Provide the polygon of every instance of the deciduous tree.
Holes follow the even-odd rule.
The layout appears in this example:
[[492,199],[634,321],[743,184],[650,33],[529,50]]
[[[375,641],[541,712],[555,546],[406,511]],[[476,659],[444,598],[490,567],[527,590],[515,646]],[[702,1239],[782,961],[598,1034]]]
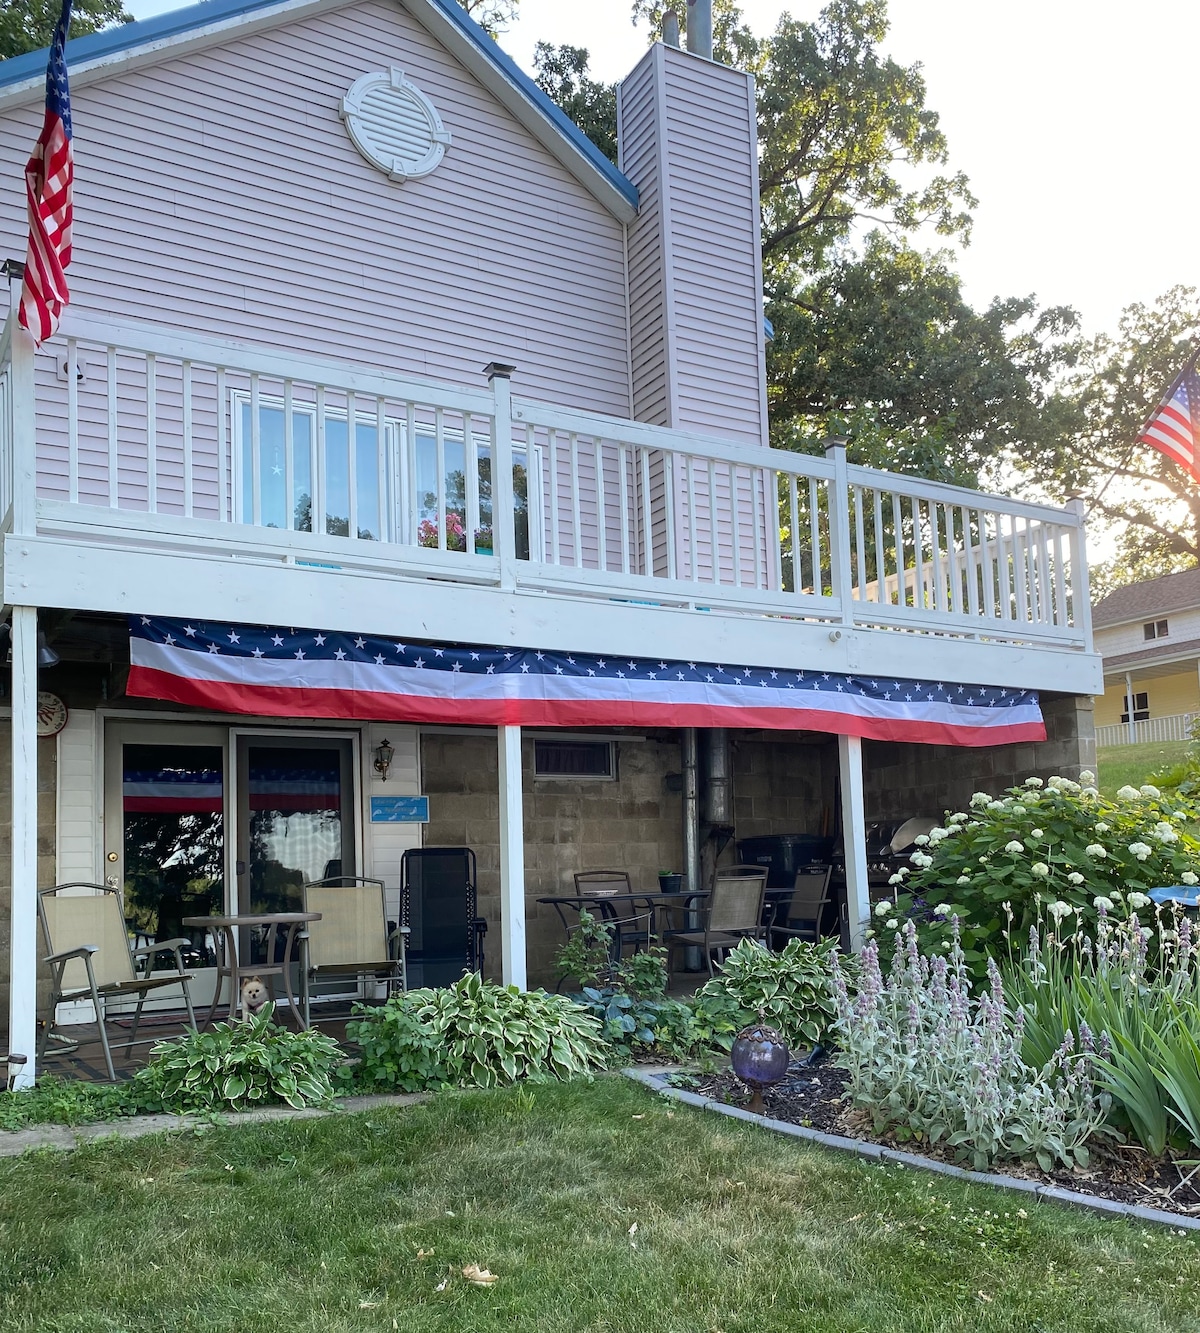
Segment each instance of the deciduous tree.
[[[46,47],[50,44],[61,12],[61,0],[0,0],[0,60]],[[70,33],[71,37],[83,36],[112,25],[132,21],[120,0],[74,0]]]

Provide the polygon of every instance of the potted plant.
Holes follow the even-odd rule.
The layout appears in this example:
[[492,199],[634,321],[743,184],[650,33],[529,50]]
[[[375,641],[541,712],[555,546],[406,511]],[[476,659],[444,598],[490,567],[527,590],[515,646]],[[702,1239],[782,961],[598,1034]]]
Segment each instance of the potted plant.
[[659,870],[659,892],[666,894],[676,894],[682,892],[682,883],[683,877],[681,872]]
[[494,553],[492,526],[483,526],[474,531],[474,550],[476,555],[490,555]]

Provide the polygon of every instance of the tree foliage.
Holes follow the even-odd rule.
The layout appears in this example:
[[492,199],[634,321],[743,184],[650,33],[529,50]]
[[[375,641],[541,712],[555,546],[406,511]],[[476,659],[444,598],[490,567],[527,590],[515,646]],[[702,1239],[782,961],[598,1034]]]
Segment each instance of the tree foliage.
[[[61,0],[0,0],[0,60],[49,47],[61,12]],[[117,23],[130,22],[132,16],[126,12],[121,0],[74,0],[70,32],[72,38],[87,35]]]
[[[1076,317],[1067,309],[1039,310],[1032,296],[996,301],[981,313],[968,305],[948,253],[919,253],[912,239],[928,230],[966,244],[974,201],[964,174],[947,170],[948,147],[918,65],[902,65],[880,52],[887,33],[886,0],[834,0],[810,23],[784,15],[772,35],[758,39],[746,26],[735,0],[714,0],[714,56],[756,75],[765,311],[775,330],[766,363],[774,445],[819,452],[828,433],[850,435],[853,460],[970,484],[999,475],[1001,460],[1041,443],[1048,417],[1060,410],[1051,388],[1054,376],[1072,357]],[[539,83],[611,157],[616,135],[614,90],[588,78],[586,51],[547,48],[539,63]],[[660,33],[667,0],[633,0],[633,21],[648,24],[653,39]]]
[[1123,310],[1116,336],[1102,335],[1082,345],[1075,368],[1064,383],[1055,403],[1055,428],[1019,462],[1057,499],[1081,494],[1091,512],[1116,523],[1116,555],[1093,573],[1097,591],[1195,565],[1200,558],[1200,487],[1177,464],[1153,448],[1136,443],[1141,430],[1200,341],[1200,299],[1195,288],[1175,286],[1151,304],[1135,303]]
[[616,123],[616,86],[592,79],[588,73],[589,54],[586,49],[569,45],[556,46],[543,42],[537,42],[534,54],[535,81],[587,136],[615,163],[618,157]]
[[494,39],[504,32],[516,17],[519,6],[519,0],[457,0],[463,9]]

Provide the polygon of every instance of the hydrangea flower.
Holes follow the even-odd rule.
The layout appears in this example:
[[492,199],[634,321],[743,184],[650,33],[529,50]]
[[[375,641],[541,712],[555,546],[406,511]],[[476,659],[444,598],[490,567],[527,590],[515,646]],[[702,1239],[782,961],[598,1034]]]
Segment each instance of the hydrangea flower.
[[922,869],[926,868],[933,864],[933,858],[924,852],[918,851],[911,855],[910,860],[917,866]]
[[1139,798],[1141,794],[1137,789],[1129,785],[1125,785],[1120,788],[1116,794],[1118,799],[1123,800],[1131,800]]
[[1049,868],[1046,863],[1038,862],[1034,862],[1030,868],[1031,874],[1039,878],[1046,878],[1049,874]]
[[1022,842],[1016,840],[1012,840],[1006,844],[1004,851],[1015,854],[1024,852],[1025,848]]
[[1110,825],[1107,823],[1102,821],[1095,824],[1095,831],[1100,834],[1110,831]]
[[986,806],[990,804],[991,798],[987,793],[979,792],[975,792],[971,797],[969,802],[970,806],[975,807]]
[[1012,814],[1019,816],[1026,814],[1026,806],[1019,804],[1013,804],[1011,808]]
[[953,905],[949,903],[939,903],[933,908],[934,914],[941,917],[949,916],[953,910]]
[[964,812],[956,812],[950,816],[947,822],[950,825],[965,823],[968,819],[968,815]]
[[1075,909],[1070,903],[1058,900],[1048,905],[1047,912],[1055,919],[1056,923],[1073,913]]
[[1191,886],[1195,885],[1200,881],[1195,873],[1190,871],[1185,871],[1179,875],[1181,883]]
[[1094,786],[1096,782],[1096,777],[1095,773],[1089,770],[1083,770],[1079,776],[1079,781],[1085,786]]
[[956,882],[959,885],[966,885],[970,884],[970,877],[965,874],[959,876]]
[[1085,876],[1077,871],[1071,871],[1067,877],[1068,883],[1076,886],[1084,883]]
[[1002,811],[1006,808],[1004,802],[995,800],[992,800],[987,803],[987,810],[994,812],[998,812]]
[[1093,906],[1099,911],[1108,912],[1112,912],[1114,908],[1113,900],[1104,896],[1096,896],[1093,901]]
[[1135,911],[1146,907],[1150,905],[1151,899],[1146,895],[1139,892],[1133,892],[1128,895],[1127,902],[1130,909]]
[[940,827],[936,827],[929,832],[928,839],[929,844],[935,845],[949,836],[953,830]]
[[929,835],[924,834],[920,834],[914,839],[914,843],[918,846],[926,846],[930,841]]
[[1151,784],[1143,784],[1140,789],[1140,795],[1154,799],[1158,799],[1162,796],[1159,789]]
[[1166,822],[1159,822],[1155,827],[1153,835],[1157,841],[1166,844],[1172,843],[1179,840],[1179,833]]
[[1151,846],[1139,841],[1130,844],[1128,850],[1140,861],[1144,861],[1148,859],[1152,852]]
[[1101,844],[1096,843],[1088,845],[1085,849],[1085,854],[1096,859],[1106,859],[1108,854],[1105,848]]
[[903,883],[903,879],[899,873],[896,873],[889,877],[888,884],[894,886],[900,885]]
[[892,911],[893,904],[889,901],[884,900],[879,902],[876,906],[874,910],[875,915],[879,917],[885,916]]
[[900,923],[898,919],[893,917],[888,919],[886,923],[887,927],[894,930],[898,928]]
[[1031,836],[1036,839],[1040,839],[1044,837],[1044,831],[1040,828],[1033,828],[1031,831]]
[[1032,776],[1026,779],[1024,785],[1030,788],[1041,788],[1044,784],[1043,780],[1040,777]]

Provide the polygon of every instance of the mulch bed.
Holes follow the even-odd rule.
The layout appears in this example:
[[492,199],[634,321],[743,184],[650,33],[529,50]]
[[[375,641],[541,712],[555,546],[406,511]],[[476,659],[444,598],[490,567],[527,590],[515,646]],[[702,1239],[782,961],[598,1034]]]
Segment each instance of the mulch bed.
[[[999,1162],[989,1169],[999,1174],[1038,1181],[1082,1194],[1192,1216],[1200,1216],[1200,1171],[1186,1184],[1182,1183],[1193,1168],[1179,1168],[1169,1162],[1154,1162],[1138,1147],[1091,1142],[1091,1162],[1088,1170],[1043,1172],[1036,1166],[1021,1162]],[[765,1116],[830,1134],[883,1144],[889,1147],[970,1168],[948,1151],[909,1140],[902,1141],[890,1132],[875,1133],[866,1114],[850,1106],[844,1098],[848,1075],[825,1060],[813,1067],[793,1063],[783,1081],[764,1092]],[[730,1105],[745,1106],[751,1096],[749,1090],[729,1069],[688,1079],[688,1086],[701,1095]]]

